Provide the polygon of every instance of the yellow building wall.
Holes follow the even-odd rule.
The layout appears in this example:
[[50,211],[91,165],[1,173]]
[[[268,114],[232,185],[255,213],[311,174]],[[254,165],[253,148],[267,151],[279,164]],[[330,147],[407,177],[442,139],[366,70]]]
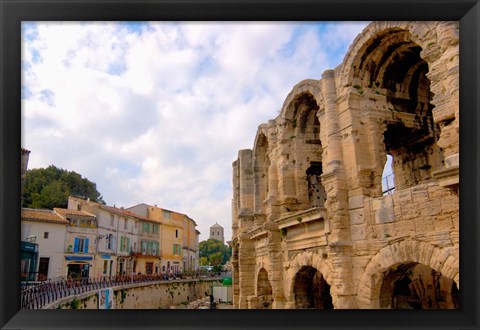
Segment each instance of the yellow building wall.
[[[168,263],[172,267],[176,261],[179,263],[179,271],[183,271],[183,257],[182,253],[183,241],[183,216],[185,215],[155,207],[148,207],[148,217],[161,222],[160,229],[161,237],[160,241],[161,249],[161,258],[162,272],[165,266],[165,272],[169,272],[166,268]],[[179,244],[179,254],[174,254],[174,244]]]

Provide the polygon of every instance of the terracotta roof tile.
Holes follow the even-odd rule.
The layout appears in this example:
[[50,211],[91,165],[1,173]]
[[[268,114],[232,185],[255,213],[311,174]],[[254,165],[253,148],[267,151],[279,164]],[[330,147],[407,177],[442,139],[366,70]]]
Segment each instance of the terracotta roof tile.
[[47,222],[64,224],[68,224],[68,221],[64,219],[57,214],[51,210],[42,209],[38,209],[22,208],[21,213],[21,219],[23,220],[34,221]]
[[99,204],[99,207],[102,209],[121,215],[129,216],[137,218],[141,220],[147,221],[160,223],[160,221],[144,217],[140,215],[127,210],[109,206],[101,204]]
[[55,208],[52,210],[58,214],[64,217],[65,217],[68,215],[75,215],[87,217],[91,217],[95,218],[95,215],[92,214],[84,211],[80,211],[71,209]]

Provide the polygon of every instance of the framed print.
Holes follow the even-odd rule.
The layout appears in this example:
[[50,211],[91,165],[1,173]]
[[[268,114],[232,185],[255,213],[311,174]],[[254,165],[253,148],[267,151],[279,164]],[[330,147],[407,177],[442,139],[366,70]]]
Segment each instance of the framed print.
[[[412,328],[478,329],[478,231],[479,19],[479,1],[261,1],[31,1],[1,0],[1,204],[1,329],[81,328],[164,329],[277,329],[318,328],[333,329]],[[29,172],[45,166],[42,179],[32,182]],[[47,187],[36,188],[48,173],[58,175]],[[75,189],[65,188],[68,182],[75,182]]]

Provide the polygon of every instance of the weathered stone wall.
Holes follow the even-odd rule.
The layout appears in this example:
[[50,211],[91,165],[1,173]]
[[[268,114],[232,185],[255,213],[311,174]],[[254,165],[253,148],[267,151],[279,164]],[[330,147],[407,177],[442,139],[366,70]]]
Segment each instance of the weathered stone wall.
[[[233,198],[232,207],[234,308],[269,308],[270,304],[264,303],[266,288],[272,288],[272,308],[323,308],[331,305],[328,299],[307,301],[297,290],[306,290],[305,277],[314,277],[309,269],[316,269],[325,280],[334,308],[383,308],[409,305],[436,308],[451,308],[456,305],[459,282],[458,154],[459,150],[458,129],[458,22],[372,22],[353,42],[342,64],[334,70],[326,70],[320,80],[310,79],[298,83],[287,96],[278,117],[259,126],[252,150],[241,150],[233,166]],[[385,195],[382,188],[382,177],[387,155],[393,156],[392,168],[395,178],[395,191]],[[448,298],[449,303],[425,302],[428,283],[453,284],[452,288],[438,287],[435,294],[438,299]],[[428,268],[441,279],[421,281]],[[419,282],[408,286],[409,280]]]
[[[220,280],[206,280],[183,280],[165,283],[160,283],[140,285],[127,285],[114,288],[114,301],[115,309],[157,309],[168,308],[173,305],[190,302],[203,298],[211,294],[211,286],[221,284]],[[98,309],[98,290],[65,299],[47,307],[51,309],[57,308],[60,309],[72,309],[72,306],[77,309]]]

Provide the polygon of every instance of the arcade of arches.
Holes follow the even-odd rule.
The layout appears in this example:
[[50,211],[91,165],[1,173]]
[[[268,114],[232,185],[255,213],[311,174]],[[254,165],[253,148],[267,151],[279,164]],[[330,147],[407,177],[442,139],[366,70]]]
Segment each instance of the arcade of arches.
[[[299,82],[286,97],[278,117],[259,126],[252,149],[240,150],[233,164],[233,199],[232,203],[234,308],[292,308],[327,309],[331,308],[454,309],[460,306],[459,245],[459,75],[459,26],[457,22],[372,22],[355,39],[341,64],[333,70],[325,70],[320,80],[310,79]],[[390,189],[384,189],[384,170],[388,154],[391,159]]]

